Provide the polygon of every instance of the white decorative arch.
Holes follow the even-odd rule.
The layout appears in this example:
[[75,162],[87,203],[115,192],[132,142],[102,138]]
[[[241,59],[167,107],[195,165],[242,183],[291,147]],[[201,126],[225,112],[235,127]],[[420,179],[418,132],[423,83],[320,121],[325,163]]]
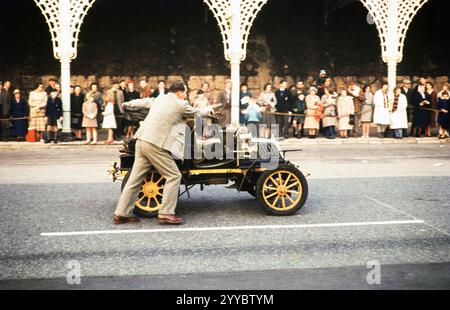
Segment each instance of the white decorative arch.
[[70,34],[68,34],[70,42],[70,50],[68,51],[63,50],[62,44],[65,34],[63,34],[62,29],[64,21],[61,19],[65,15],[61,8],[67,0],[34,0],[34,1],[41,11],[45,18],[50,31],[53,45],[54,55],[55,59],[61,59],[63,52],[69,52],[71,60],[75,59],[77,56],[77,50],[78,38],[84,18],[95,1],[96,0],[69,0],[70,5],[69,12],[69,18],[70,22],[69,27]]
[[84,18],[96,0],[34,0],[44,16],[48,25],[52,40],[54,57],[61,61],[61,81],[63,108],[64,112],[63,133],[71,133],[70,98],[70,64],[72,60],[76,59],[77,55],[78,38]]
[[379,34],[383,61],[388,64],[388,78],[390,90],[393,90],[396,85],[396,71],[397,64],[401,62],[403,58],[403,51],[406,35],[411,22],[417,13],[428,0],[360,0],[367,9],[372,17],[376,25]]
[[232,93],[232,124],[236,126],[239,122],[239,95],[240,73],[240,64],[246,57],[248,38],[251,28],[255,19],[262,7],[266,4],[268,0],[204,0],[214,15],[218,23],[223,39],[225,59],[231,62],[231,79],[233,84]]
[[[213,13],[218,23],[222,35],[224,47],[225,57],[229,61],[231,61],[232,33],[232,2],[233,0],[205,0],[205,2]],[[239,24],[241,41],[240,45],[242,52],[241,57],[241,61],[245,60],[249,33],[256,17],[259,12],[268,0],[243,0],[241,3]]]

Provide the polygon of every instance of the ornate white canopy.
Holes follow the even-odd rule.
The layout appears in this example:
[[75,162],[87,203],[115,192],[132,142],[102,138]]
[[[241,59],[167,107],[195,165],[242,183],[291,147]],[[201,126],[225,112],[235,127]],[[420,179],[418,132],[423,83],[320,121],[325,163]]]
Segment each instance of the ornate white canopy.
[[67,134],[71,132],[70,94],[70,62],[77,57],[77,50],[78,38],[84,18],[91,7],[95,0],[34,0],[36,4],[40,9],[45,18],[49,28],[51,35],[53,46],[54,57],[60,60],[61,64],[61,82],[63,107],[64,113],[63,132]]
[[[46,20],[50,31],[53,45],[54,57],[58,59],[61,59],[64,53],[69,53],[72,60],[77,57],[77,48],[78,38],[84,18],[91,7],[95,0],[34,0],[36,4],[40,9]],[[64,39],[70,41],[70,49],[64,51],[63,44]],[[63,28],[67,18],[69,30],[68,33],[64,33]]]
[[402,61],[404,44],[408,29],[414,17],[420,9],[428,0],[360,0],[368,10],[376,25],[380,39],[383,61],[388,64],[388,77],[391,91],[396,85],[396,64]]
[[256,17],[262,7],[266,4],[268,0],[242,0],[240,4],[239,38],[233,38],[232,18],[234,13],[233,10],[233,1],[238,2],[234,0],[204,0],[205,2],[213,13],[219,25],[223,39],[225,58],[229,61],[231,61],[231,57],[233,44],[233,39],[239,40],[237,46],[239,46],[241,51],[241,55],[240,59],[241,61],[245,60],[249,33]]

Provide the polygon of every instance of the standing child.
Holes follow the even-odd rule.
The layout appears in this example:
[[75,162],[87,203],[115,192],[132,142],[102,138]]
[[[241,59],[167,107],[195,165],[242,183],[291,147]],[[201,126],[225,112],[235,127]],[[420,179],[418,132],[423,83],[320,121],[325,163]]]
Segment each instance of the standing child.
[[306,100],[305,102],[306,96],[302,90],[296,90],[296,96],[293,103],[292,110],[293,114],[297,114],[298,115],[292,117],[292,124],[294,137],[301,138],[303,135],[303,126],[305,122],[305,118],[304,114],[306,109]]
[[114,114],[114,101],[112,96],[108,94],[105,98],[106,103],[105,108],[103,114],[104,117],[103,120],[102,128],[108,130],[108,138],[106,142],[106,144],[113,144],[114,140],[113,133],[114,131],[117,127],[117,125]]
[[[62,122],[63,116],[62,100],[58,97],[58,93],[56,89],[52,89],[49,97],[47,103],[46,113],[47,121],[47,128],[48,138],[44,143],[49,143],[52,139],[55,144],[57,143],[58,127],[58,120]],[[53,138],[51,138],[51,134],[53,134]]]
[[91,142],[95,145],[97,142],[97,126],[98,128],[97,117],[98,109],[93,97],[94,96],[90,95],[86,97],[86,101],[83,104],[82,113],[83,111],[83,118],[82,127],[86,129],[86,133],[87,139],[86,144],[90,144]]
[[259,125],[262,118],[261,107],[257,104],[257,100],[255,98],[251,98],[249,102],[248,106],[245,112],[244,113],[246,116],[247,124],[247,128],[248,126],[250,133],[251,131],[256,138],[258,135],[259,129]]

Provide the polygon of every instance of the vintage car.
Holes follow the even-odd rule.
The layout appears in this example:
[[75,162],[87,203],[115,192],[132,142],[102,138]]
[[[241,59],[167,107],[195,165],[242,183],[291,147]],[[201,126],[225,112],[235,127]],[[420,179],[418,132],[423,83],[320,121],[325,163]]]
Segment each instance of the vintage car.
[[[277,141],[269,139],[259,139],[253,136],[245,127],[229,128],[225,131],[221,131],[220,135],[206,139],[200,134],[196,134],[194,122],[190,121],[191,139],[186,148],[191,151],[191,158],[176,162],[182,174],[182,181],[179,196],[187,194],[190,199],[190,191],[193,187],[198,185],[203,192],[205,186],[231,184],[228,188],[234,188],[239,192],[247,192],[256,198],[259,206],[271,215],[286,216],[296,214],[304,205],[308,196],[308,185],[304,174],[293,164],[285,158],[286,153],[301,150],[288,150],[280,151]],[[136,201],[134,213],[141,217],[155,217],[161,206],[164,190],[165,179],[155,170],[151,170],[142,183],[142,188]],[[120,162],[111,162],[109,173],[115,181],[122,178],[122,191],[127,181],[134,164],[135,152],[135,140],[124,141],[124,147],[120,152]],[[144,121],[149,110],[126,108],[125,117],[138,126],[140,121]],[[205,149],[211,150],[215,148],[222,148],[222,157],[212,159],[204,154]],[[231,133],[231,143],[224,143],[226,134],[229,139]],[[214,124],[218,122],[219,116],[215,115],[212,119]]]

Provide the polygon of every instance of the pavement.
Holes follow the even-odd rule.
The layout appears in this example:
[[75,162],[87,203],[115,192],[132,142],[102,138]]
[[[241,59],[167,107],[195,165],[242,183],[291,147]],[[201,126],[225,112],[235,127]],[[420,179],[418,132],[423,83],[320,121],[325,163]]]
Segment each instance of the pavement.
[[[119,146],[97,146],[37,148],[0,148],[0,218],[0,289],[218,289],[450,289],[450,194],[448,188],[450,177],[450,146],[446,143],[359,144],[320,144],[322,143],[296,142],[303,150],[287,155],[308,174],[309,200],[296,216],[274,217],[265,214],[250,195],[218,186],[208,187],[202,192],[197,188],[191,192],[192,199],[181,197],[178,208],[179,214],[188,220],[185,226],[173,228],[159,227],[154,219],[145,219],[138,225],[114,227],[111,217],[120,194],[120,183],[112,183],[106,173],[110,161],[117,160]],[[67,278],[73,276],[74,266],[79,266],[81,284],[70,284]],[[377,280],[375,284],[369,280],[375,271]],[[288,141],[280,143],[284,148]]]
[[[442,145],[450,143],[450,139],[443,139],[441,140],[435,137],[427,138],[405,138],[400,140],[392,138],[351,138],[345,139],[337,138],[332,140],[321,137],[316,139],[303,138],[301,139],[294,138],[286,139],[281,139],[280,143],[283,147],[290,148],[294,146],[329,145],[368,145],[389,144],[387,145],[397,144],[401,145],[406,144],[438,144]],[[8,142],[0,142],[0,150],[29,149],[47,149],[68,148],[93,147],[92,145],[86,145],[84,141],[70,142],[61,142],[57,144],[50,143],[46,144],[42,142],[33,143],[27,142],[16,142],[10,141]],[[122,141],[116,141],[111,145],[107,145],[104,141],[100,141],[95,147],[98,148],[115,148],[124,144]]]

